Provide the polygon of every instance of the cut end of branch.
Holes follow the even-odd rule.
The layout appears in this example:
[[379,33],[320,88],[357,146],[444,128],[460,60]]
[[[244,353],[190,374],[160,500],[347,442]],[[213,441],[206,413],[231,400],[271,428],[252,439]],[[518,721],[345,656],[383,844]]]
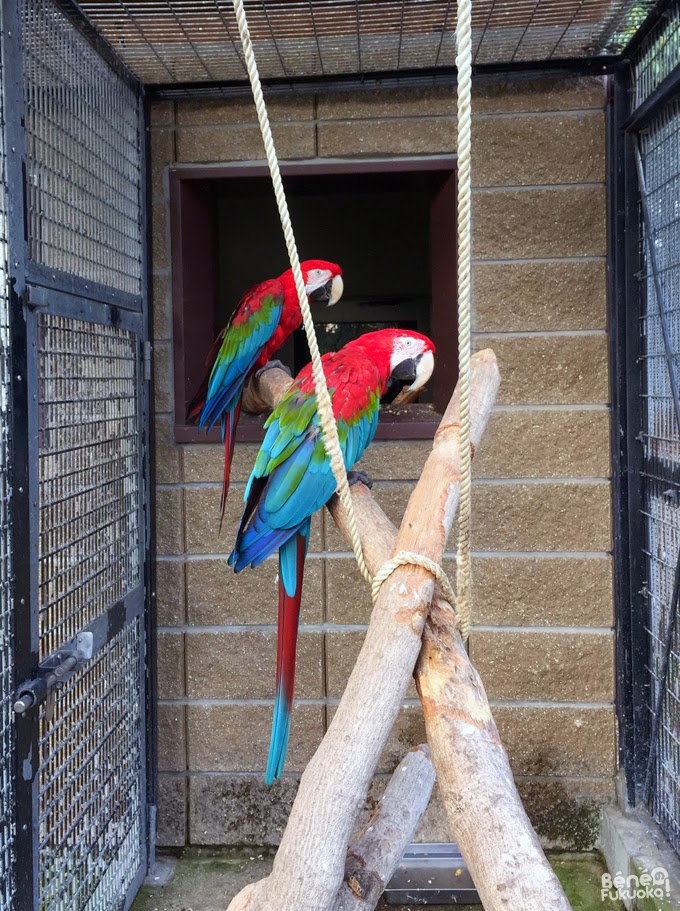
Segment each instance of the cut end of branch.
[[491,348],[486,348],[475,353],[471,358],[471,364],[480,363],[497,363],[497,359],[494,350]]

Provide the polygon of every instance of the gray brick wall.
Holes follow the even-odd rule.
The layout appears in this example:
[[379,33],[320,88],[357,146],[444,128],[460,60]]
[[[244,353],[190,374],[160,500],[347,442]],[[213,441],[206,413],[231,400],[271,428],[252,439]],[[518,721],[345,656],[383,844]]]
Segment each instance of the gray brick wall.
[[[474,99],[474,291],[476,346],[495,348],[503,375],[498,407],[475,460],[474,522],[475,622],[469,649],[483,678],[527,808],[548,845],[583,848],[594,844],[600,803],[612,799],[615,767],[610,516],[603,83],[595,79],[481,84]],[[325,515],[316,518],[307,569],[299,654],[298,694],[286,777],[269,791],[263,783],[274,684],[276,599],[273,562],[235,578],[225,564],[255,446],[238,447],[224,535],[216,536],[222,449],[211,445],[176,445],[173,440],[172,317],[169,284],[166,171],[173,162],[221,162],[262,158],[261,143],[249,100],[160,104],[152,108],[154,328],[158,556],[160,839],[164,844],[276,844],[300,774],[330,720],[362,640],[370,612],[370,598],[343,540]],[[279,152],[285,158],[443,153],[454,151],[455,103],[448,90],[402,91],[272,99],[270,110]],[[430,446],[425,442],[378,442],[372,446],[362,464],[376,480],[375,495],[397,524]],[[373,800],[405,749],[425,736],[420,711],[412,687],[374,782]],[[448,838],[436,796],[419,837]]]

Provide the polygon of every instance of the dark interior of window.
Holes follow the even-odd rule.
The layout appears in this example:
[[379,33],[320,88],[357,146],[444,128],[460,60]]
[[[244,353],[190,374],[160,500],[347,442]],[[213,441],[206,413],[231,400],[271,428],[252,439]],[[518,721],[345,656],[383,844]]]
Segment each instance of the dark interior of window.
[[[333,307],[313,307],[321,353],[332,351],[365,332],[383,328],[409,328],[428,334],[430,329],[431,292],[429,226],[431,186],[427,173],[308,175],[289,178],[285,186],[301,258],[326,259],[342,265],[345,288],[341,301]],[[289,265],[269,177],[220,181],[218,208],[219,268],[220,305],[218,309],[218,324],[225,325],[244,290],[261,280],[263,275],[278,275]],[[279,353],[278,357],[296,373],[310,360],[304,331],[300,328]],[[420,400],[432,400],[430,389]]]
[[[432,435],[456,381],[456,296],[455,174],[449,161],[328,163],[326,172],[311,164],[283,165],[286,189],[301,259],[327,259],[341,264],[345,286],[342,300],[332,308],[315,305],[313,310],[321,352],[335,350],[362,333],[388,327],[410,328],[431,335],[437,348],[432,382],[416,404],[382,410],[379,437],[426,437]],[[246,165],[241,168],[179,169],[171,173],[171,208],[175,357],[176,440],[187,442],[206,438],[185,422],[185,407],[202,379],[205,358],[217,334],[226,324],[245,291],[265,278],[280,275],[289,265],[269,175],[261,166]],[[303,329],[298,330],[276,355],[296,373],[310,359]],[[262,421],[243,416],[238,433],[242,439],[259,439]]]

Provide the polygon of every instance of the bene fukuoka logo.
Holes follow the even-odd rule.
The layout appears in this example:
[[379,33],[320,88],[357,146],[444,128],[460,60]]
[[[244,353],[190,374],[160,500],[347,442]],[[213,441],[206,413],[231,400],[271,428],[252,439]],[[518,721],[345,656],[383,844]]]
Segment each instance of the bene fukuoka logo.
[[638,875],[631,874],[625,878],[619,871],[613,876],[607,872],[601,876],[601,900],[610,899],[614,901],[632,902],[636,900],[651,899],[663,900],[670,898],[670,884],[668,871],[660,866],[649,872],[645,870]]

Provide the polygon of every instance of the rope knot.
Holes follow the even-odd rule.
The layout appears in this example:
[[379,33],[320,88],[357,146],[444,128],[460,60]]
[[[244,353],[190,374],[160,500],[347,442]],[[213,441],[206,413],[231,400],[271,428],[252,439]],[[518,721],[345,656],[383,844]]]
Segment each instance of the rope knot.
[[470,621],[469,610],[464,609],[458,602],[454,589],[444,569],[435,561],[425,556],[414,552],[401,551],[381,566],[371,582],[371,593],[373,602],[376,602],[382,585],[398,567],[406,565],[418,565],[432,574],[441,587],[444,597],[459,616],[461,636],[465,642],[468,638],[470,627]]

